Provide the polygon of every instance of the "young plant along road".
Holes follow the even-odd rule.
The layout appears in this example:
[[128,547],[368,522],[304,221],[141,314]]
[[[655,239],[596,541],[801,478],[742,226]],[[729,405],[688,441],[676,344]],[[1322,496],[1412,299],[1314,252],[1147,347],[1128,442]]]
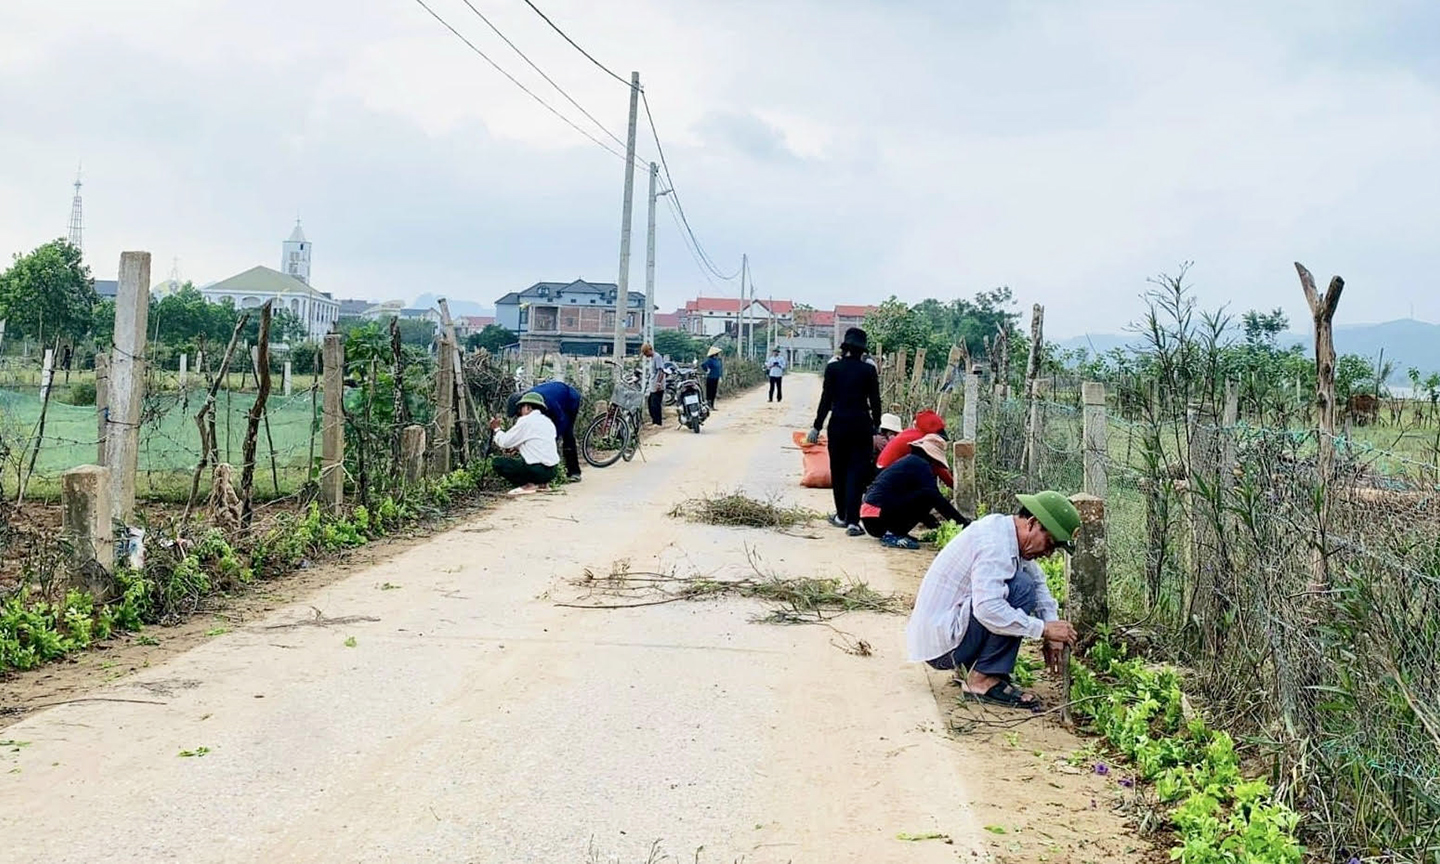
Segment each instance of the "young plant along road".
[[[627,608],[579,609],[557,604],[633,604],[577,582],[621,572],[736,579],[772,572],[782,578],[850,577],[910,598],[923,561],[815,523],[785,532],[697,524],[665,515],[684,499],[736,490],[826,510],[829,492],[798,489],[799,454],[786,446],[813,414],[819,380],[795,374],[783,404],[767,405],[760,389],[723,404],[699,436],[674,428],[648,440],[636,462],[586,472],[583,483],[504,505],[160,664],[103,686],[85,700],[51,707],[5,729],[0,779],[0,858],[17,861],[303,861],[644,862],[655,843],[680,860],[768,862],[972,861],[987,855],[968,780],[988,772],[985,750],[949,739],[926,672],[903,661],[903,615],[846,614],[823,626],[756,623],[771,608],[759,601],[725,597]],[[869,657],[845,651],[868,642]]]

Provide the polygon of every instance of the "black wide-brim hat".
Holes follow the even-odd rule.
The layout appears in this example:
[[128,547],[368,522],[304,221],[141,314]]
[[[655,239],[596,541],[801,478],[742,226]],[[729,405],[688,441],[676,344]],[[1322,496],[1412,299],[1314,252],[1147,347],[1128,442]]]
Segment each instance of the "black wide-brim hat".
[[846,330],[842,343],[842,347],[850,347],[858,350],[862,352],[868,350],[868,338],[866,333],[863,329],[856,327],[851,327]]

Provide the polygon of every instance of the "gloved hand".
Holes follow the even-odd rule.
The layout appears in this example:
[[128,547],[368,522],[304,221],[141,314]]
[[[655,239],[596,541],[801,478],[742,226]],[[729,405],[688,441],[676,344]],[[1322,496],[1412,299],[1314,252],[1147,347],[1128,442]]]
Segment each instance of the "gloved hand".
[[818,443],[819,436],[822,431],[818,428],[812,428],[806,436],[806,443],[810,445],[814,445]]

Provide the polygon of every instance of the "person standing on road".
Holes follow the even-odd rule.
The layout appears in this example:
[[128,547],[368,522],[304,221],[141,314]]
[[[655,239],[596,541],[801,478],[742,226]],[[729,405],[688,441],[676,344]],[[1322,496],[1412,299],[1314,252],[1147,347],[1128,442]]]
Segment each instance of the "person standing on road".
[[830,521],[851,536],[860,536],[865,533],[859,522],[862,497],[874,471],[873,436],[877,433],[882,413],[877,369],[863,360],[868,339],[864,330],[852,327],[846,331],[841,347],[841,358],[827,364],[818,412],[807,438],[808,443],[815,444],[828,415],[828,449],[831,471],[831,485],[836,511]]
[[520,457],[498,456],[492,460],[494,471],[512,485],[511,495],[530,494],[539,491],[539,486],[548,484],[554,479],[560,459],[556,446],[556,427],[547,415],[545,399],[537,392],[527,392],[517,400],[518,419],[509,430],[501,430],[502,420],[497,417],[490,421],[493,442],[501,448],[518,450]]
[[712,411],[714,410],[719,383],[723,375],[723,361],[721,356],[722,352],[718,346],[711,346],[708,350],[706,360],[702,362],[700,367],[706,374],[705,392],[707,401]]
[[650,418],[654,426],[663,426],[662,412],[664,393],[664,385],[666,373],[664,360],[648,342],[641,346],[641,353],[649,367],[651,378],[651,387],[647,399]]
[[910,453],[886,467],[870,486],[864,497],[860,513],[863,527],[870,536],[878,538],[887,547],[906,549],[919,549],[921,544],[909,532],[921,522],[932,529],[940,526],[932,514],[937,513],[943,518],[963,526],[970,523],[938,489],[936,480],[942,471],[948,474],[946,443],[939,435],[929,434],[910,444]]
[[1035,562],[1061,548],[1070,553],[1081,520],[1075,506],[1059,492],[1043,491],[1036,494],[1016,496],[1021,506],[1016,515],[992,514],[970,524],[935,557],[923,580],[906,630],[908,659],[942,670],[954,670],[965,694],[978,700],[1007,706],[1033,709],[1040,704],[1033,694],[1024,694],[1010,681],[1022,638],[1043,639],[1045,660],[1052,673],[1060,671],[1064,646],[1076,644],[1076,628],[1058,617],[1058,606]]
[[[583,399],[579,390],[563,381],[549,381],[532,387],[528,392],[537,393],[544,399],[547,413],[554,424],[561,442],[561,453],[564,460],[567,482],[579,482],[581,478],[578,447],[575,436],[575,425]],[[512,418],[517,417],[519,402],[523,394],[512,394],[507,403],[507,414]]]
[[786,364],[779,347],[775,347],[766,362],[766,366],[769,385],[769,397],[766,402],[776,402],[783,401],[783,377],[785,373]]

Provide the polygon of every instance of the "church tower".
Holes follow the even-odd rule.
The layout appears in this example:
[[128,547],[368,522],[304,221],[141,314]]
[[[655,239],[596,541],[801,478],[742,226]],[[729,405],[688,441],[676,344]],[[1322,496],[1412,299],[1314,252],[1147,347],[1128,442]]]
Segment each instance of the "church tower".
[[283,244],[281,272],[293,277],[308,285],[310,281],[311,261],[311,245],[306,239],[301,228],[300,220],[297,218],[296,226],[287,240]]

